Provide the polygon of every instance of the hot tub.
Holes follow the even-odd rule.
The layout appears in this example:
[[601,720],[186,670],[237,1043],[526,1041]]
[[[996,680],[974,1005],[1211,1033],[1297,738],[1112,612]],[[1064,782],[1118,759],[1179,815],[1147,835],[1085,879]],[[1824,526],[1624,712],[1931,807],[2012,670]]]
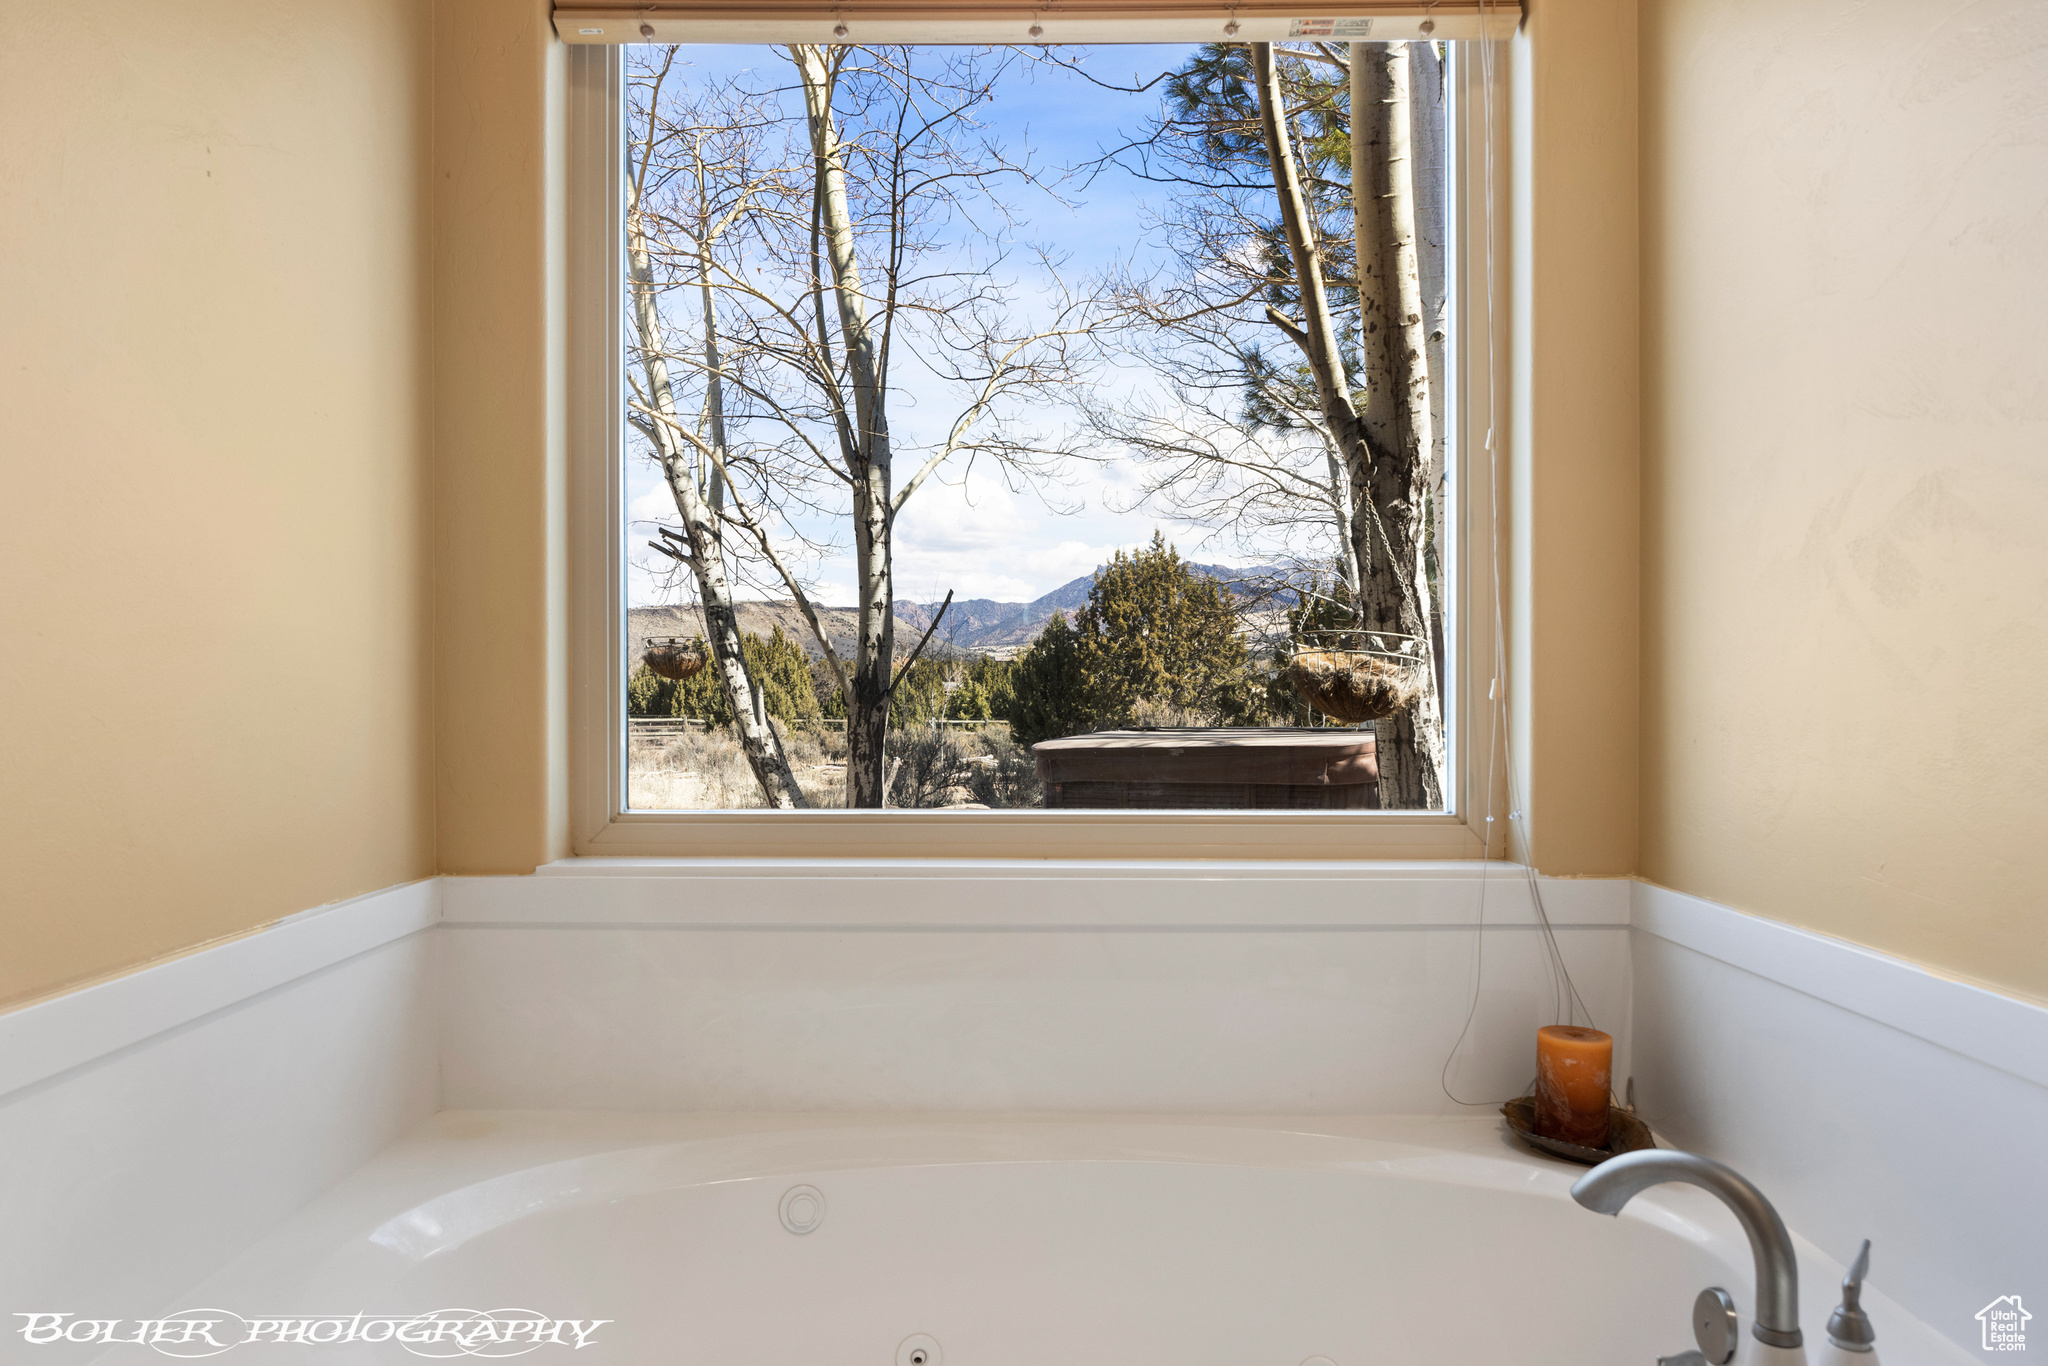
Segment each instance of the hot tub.
[[[1401,1363],[1643,1366],[1692,1345],[1686,1313],[1700,1288],[1721,1284],[1750,1313],[1750,1252],[1733,1220],[1703,1191],[1660,1187],[1611,1220],[1573,1205],[1566,1192],[1582,1169],[1521,1153],[1486,1119],[1348,1121],[987,1121],[442,1114],[198,1288],[179,1310],[211,1305],[225,1361],[354,1362],[516,1356],[530,1363],[766,1363],[788,1366],[1378,1366]],[[1818,1343],[1840,1267],[1802,1246],[1802,1322]],[[1887,1366],[1920,1359],[1923,1331],[1871,1295]],[[114,1345],[103,1361],[162,1361],[157,1349]]]

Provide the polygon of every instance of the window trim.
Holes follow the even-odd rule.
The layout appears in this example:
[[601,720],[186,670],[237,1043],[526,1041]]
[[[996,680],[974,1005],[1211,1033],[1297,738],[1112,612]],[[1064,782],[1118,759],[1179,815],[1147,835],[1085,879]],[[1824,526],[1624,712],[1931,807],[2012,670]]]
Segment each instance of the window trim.
[[[625,609],[623,413],[624,315],[623,223],[624,47],[586,44],[568,48],[567,226],[566,241],[570,599],[570,835],[578,856],[1340,860],[1472,859],[1501,856],[1500,783],[1505,739],[1488,695],[1495,672],[1492,519],[1503,490],[1491,480],[1482,435],[1498,426],[1486,384],[1451,384],[1446,411],[1455,413],[1447,452],[1463,492],[1449,535],[1459,569],[1445,663],[1452,810],[1447,813],[1195,811],[774,811],[639,812],[626,810]],[[1498,289],[1492,335],[1485,335],[1485,235],[1464,232],[1465,207],[1484,194],[1485,166],[1468,112],[1482,110],[1480,61],[1453,60],[1448,143],[1459,171],[1450,188],[1454,320],[1452,342],[1463,355],[1452,376],[1487,376],[1490,356],[1506,357]],[[1504,279],[1504,233],[1495,232],[1496,273]],[[1494,801],[1482,790],[1493,773]]]

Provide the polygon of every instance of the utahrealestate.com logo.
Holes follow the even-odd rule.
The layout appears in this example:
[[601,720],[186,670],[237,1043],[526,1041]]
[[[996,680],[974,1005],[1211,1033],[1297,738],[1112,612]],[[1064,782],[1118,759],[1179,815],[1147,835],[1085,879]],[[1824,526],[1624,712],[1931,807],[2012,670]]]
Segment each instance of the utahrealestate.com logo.
[[245,1317],[219,1309],[192,1309],[159,1319],[131,1320],[88,1319],[67,1313],[20,1313],[22,1337],[30,1344],[76,1343],[145,1345],[164,1355],[191,1358],[212,1356],[244,1344],[332,1346],[349,1343],[392,1343],[422,1357],[511,1357],[549,1345],[582,1348],[606,1320],[557,1320],[522,1309],[483,1311],[448,1309],[420,1315],[354,1315]]
[[2019,1295],[2007,1295],[1995,1300],[1974,1316],[1982,1325],[1982,1347],[1986,1352],[2023,1352],[2027,1350],[2026,1325],[2033,1315],[2024,1309]]

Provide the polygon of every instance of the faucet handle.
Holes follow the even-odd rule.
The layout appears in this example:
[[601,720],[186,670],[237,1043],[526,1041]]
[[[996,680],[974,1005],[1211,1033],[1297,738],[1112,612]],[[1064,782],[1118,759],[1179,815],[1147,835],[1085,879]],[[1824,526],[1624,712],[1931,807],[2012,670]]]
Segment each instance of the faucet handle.
[[1692,1319],[1696,1341],[1702,1361],[1709,1366],[1725,1366],[1734,1359],[1739,1341],[1740,1318],[1732,1296],[1722,1287],[1708,1287],[1697,1296],[1692,1312]]
[[1860,1291],[1868,1270],[1871,1242],[1866,1238],[1842,1283],[1842,1301],[1828,1321],[1827,1331],[1830,1342],[1836,1347],[1848,1352],[1869,1353],[1875,1340],[1874,1328],[1860,1305]]
[[1657,1366],[1711,1366],[1707,1358],[1698,1350],[1690,1350],[1676,1355],[1657,1358]]

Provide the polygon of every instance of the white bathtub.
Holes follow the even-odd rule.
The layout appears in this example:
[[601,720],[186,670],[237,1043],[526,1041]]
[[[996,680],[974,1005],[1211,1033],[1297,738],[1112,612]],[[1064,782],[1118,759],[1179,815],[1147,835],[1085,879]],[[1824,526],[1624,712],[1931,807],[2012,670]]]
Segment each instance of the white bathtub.
[[[425,1355],[512,1355],[528,1363],[823,1366],[929,1366],[1344,1366],[1513,1362],[1525,1366],[1643,1365],[1692,1345],[1686,1314],[1699,1288],[1725,1285],[1749,1319],[1750,1253],[1732,1218],[1701,1191],[1660,1187],[1611,1220],[1574,1206],[1566,1192],[1580,1170],[1510,1148],[1495,1120],[977,1122],[716,1117],[442,1114],[199,1287],[179,1310],[215,1307],[221,1338],[247,1332],[237,1322],[334,1315],[351,1326],[308,1333],[403,1334],[362,1325],[443,1311],[496,1311],[496,1322],[581,1321],[577,1329],[449,1329],[437,1344],[244,1342],[220,1355],[225,1362],[413,1362]],[[1867,1294],[1887,1366],[1961,1359],[1877,1292]],[[1802,1321],[1817,1345],[1841,1268],[1802,1243]],[[114,1345],[101,1360],[162,1362],[156,1350]]]

